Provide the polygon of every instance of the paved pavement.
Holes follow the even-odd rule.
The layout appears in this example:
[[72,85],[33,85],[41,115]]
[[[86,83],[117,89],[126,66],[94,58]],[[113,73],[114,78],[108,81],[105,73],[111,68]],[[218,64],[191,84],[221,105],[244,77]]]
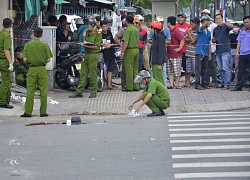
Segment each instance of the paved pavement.
[[194,114],[184,114],[170,115],[167,117],[170,143],[171,148],[172,164],[175,179],[220,179],[234,180],[237,179],[246,180],[250,179],[250,144],[249,146],[250,138],[250,111],[237,113],[237,112],[218,113]]
[[[74,91],[58,89],[53,90],[55,91],[50,91],[48,96],[48,102],[52,100],[58,102],[58,104],[54,104],[48,103],[48,114],[53,115],[95,114],[103,115],[118,114],[123,115],[128,113],[128,107],[130,103],[140,92],[122,92],[120,89],[116,90],[108,90],[101,92],[97,94],[97,98],[89,99],[88,97],[90,93],[87,89],[83,94],[83,98],[71,99],[67,97]],[[173,89],[169,90],[171,98],[171,107],[167,109],[167,113],[190,112],[199,112],[228,111],[240,109],[245,109],[250,108],[250,92],[246,88],[239,92],[231,92],[227,90],[218,89],[214,88],[207,90],[196,90],[193,88],[184,88],[180,90],[178,89]],[[23,113],[24,109],[24,104],[20,98],[16,100],[12,100],[12,103],[14,103],[14,109],[10,110],[0,109],[0,115],[19,115]],[[35,102],[33,115],[39,115],[39,111],[40,103],[39,99],[35,99]],[[151,112],[145,105],[141,112],[145,114]]]

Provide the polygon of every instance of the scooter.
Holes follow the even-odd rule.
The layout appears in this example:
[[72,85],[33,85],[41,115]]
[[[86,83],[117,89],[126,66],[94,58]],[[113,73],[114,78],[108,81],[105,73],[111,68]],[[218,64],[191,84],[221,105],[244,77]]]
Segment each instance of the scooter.
[[[57,70],[55,74],[55,81],[58,86],[63,89],[68,89],[73,86],[77,87],[79,83],[80,79],[81,65],[83,57],[83,55],[79,53],[71,56],[70,52],[69,54],[65,53],[65,49],[64,51],[60,53],[57,57]],[[99,92],[103,91],[104,87],[105,80],[104,79],[104,65],[103,61],[99,60],[97,69],[98,79],[98,92]],[[90,80],[88,76],[88,78],[84,89],[88,89],[90,85]]]

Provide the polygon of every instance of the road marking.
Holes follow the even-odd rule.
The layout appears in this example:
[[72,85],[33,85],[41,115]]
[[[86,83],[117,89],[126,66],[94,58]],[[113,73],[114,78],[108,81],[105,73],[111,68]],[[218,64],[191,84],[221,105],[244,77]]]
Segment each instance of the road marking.
[[189,134],[191,133],[187,134],[170,134],[170,137],[190,137],[205,136],[231,136],[246,135],[250,135],[250,132],[234,132],[232,133],[197,133]]
[[215,150],[220,149],[220,150],[223,149],[250,149],[250,145],[222,145],[220,146],[196,146],[180,147],[172,147],[172,150],[175,151],[191,150],[209,150],[213,149],[211,150],[217,149]]
[[223,157],[221,158],[226,157],[249,157],[250,155],[250,153],[214,153],[212,154],[186,154],[176,155],[172,155],[172,158],[175,159],[185,159],[200,158],[212,158]]
[[220,125],[237,125],[250,124],[250,122],[225,122],[221,123],[205,123],[191,124],[192,123],[188,124],[190,123],[180,124],[169,124],[168,126],[172,127],[175,126],[180,127],[185,126],[183,127],[190,126],[205,126]]
[[[187,118],[197,118],[212,117],[219,117],[217,116],[222,117],[232,117],[232,115],[232,114],[222,115],[217,115],[214,114],[210,115],[202,115],[188,116],[183,115],[185,116],[167,116],[167,119],[173,119],[184,118],[182,117]],[[237,114],[233,115],[235,117],[249,117],[249,112],[248,114],[244,114],[240,115],[242,114]]]
[[250,177],[250,172],[211,172],[207,173],[183,173],[175,174],[175,178],[177,179],[190,178],[202,178],[217,177],[217,178],[222,177]]
[[233,118],[218,119],[193,119],[189,120],[191,119],[179,120],[169,120],[169,122],[177,122],[175,123],[182,122],[199,122],[214,121],[237,121],[241,120],[239,121],[249,120],[250,122],[250,118],[237,118],[231,117]]
[[250,131],[250,127],[213,127],[209,128],[189,128],[173,129],[169,129],[169,131],[203,131],[212,130],[210,131],[215,130],[238,130],[242,129],[241,130],[245,129],[249,129]]
[[193,113],[195,112],[185,113],[174,113],[169,115],[169,117],[174,116],[179,116],[177,115],[184,117],[182,116],[197,115],[204,115],[219,114],[217,115],[226,114],[232,114],[230,115],[235,114],[240,114],[238,113],[243,114],[250,114],[248,111],[234,112],[236,111],[230,111],[226,112],[201,112]]
[[203,143],[212,142],[246,142],[250,141],[250,138],[239,138],[235,139],[202,139],[186,140],[170,140],[170,143],[200,143],[205,142]]
[[250,168],[250,162],[207,162],[205,163],[173,163],[173,168],[184,168],[191,167],[189,168],[196,167],[247,167],[249,166]]

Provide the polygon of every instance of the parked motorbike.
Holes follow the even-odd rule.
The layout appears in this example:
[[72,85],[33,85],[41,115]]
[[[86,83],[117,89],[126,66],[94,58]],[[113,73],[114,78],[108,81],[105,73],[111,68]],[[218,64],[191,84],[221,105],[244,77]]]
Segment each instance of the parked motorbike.
[[[65,46],[61,51],[57,57],[56,61],[57,70],[55,74],[55,81],[58,86],[63,89],[68,89],[73,86],[77,87],[79,83],[80,79],[81,65],[83,57],[83,55],[78,53],[79,54],[74,54],[73,56],[71,51],[70,53],[70,46]],[[104,87],[104,65],[103,61],[99,60],[97,69],[98,79],[98,92],[99,92],[103,91]],[[86,89],[88,89],[90,85],[90,80],[88,76],[85,88]]]

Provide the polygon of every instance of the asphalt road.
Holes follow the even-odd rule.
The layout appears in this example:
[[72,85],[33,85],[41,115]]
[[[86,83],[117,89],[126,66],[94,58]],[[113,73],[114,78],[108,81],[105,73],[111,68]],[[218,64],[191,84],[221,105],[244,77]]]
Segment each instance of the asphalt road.
[[[250,112],[247,111],[238,113],[237,112],[198,114],[180,114],[170,115],[158,118],[149,118],[145,117],[131,118],[123,116],[82,116],[82,121],[87,124],[67,126],[62,124],[62,119],[68,119],[65,117],[50,117],[46,119],[42,119],[38,117],[32,117],[32,119],[25,120],[18,117],[0,117],[0,168],[1,180],[17,179],[26,180],[83,180],[126,180],[130,179],[143,180],[206,179],[225,180],[250,180]],[[57,125],[24,126],[31,122],[39,122],[45,120],[48,122],[57,122],[61,123]]]

